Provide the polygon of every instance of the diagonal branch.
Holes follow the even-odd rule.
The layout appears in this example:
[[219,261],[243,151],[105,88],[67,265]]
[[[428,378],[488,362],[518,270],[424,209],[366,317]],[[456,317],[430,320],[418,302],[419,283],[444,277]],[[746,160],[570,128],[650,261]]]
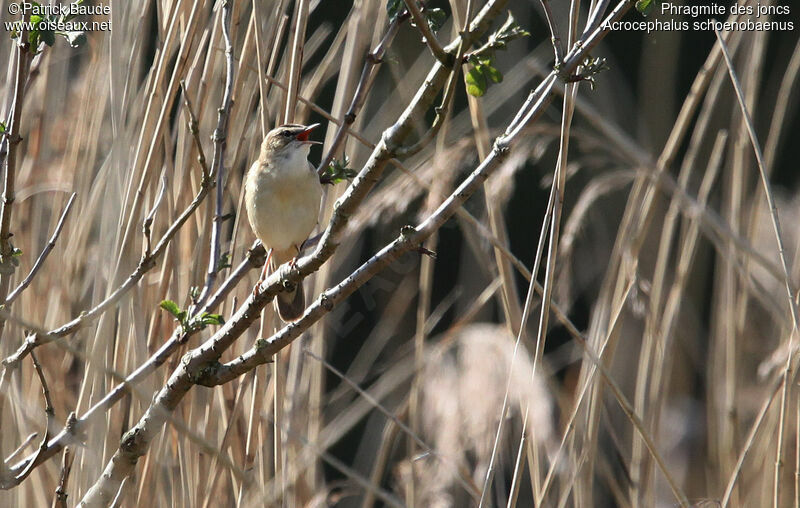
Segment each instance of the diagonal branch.
[[[552,71],[537,88],[539,99],[521,115],[516,127],[497,139],[490,154],[440,206],[436,211],[416,228],[404,228],[398,238],[388,245],[335,287],[323,293],[305,312],[299,321],[289,324],[269,339],[258,341],[255,347],[227,366],[219,365],[219,358],[259,316],[261,311],[278,292],[290,287],[318,269],[335,252],[348,220],[380,177],[394,151],[412,130],[411,119],[430,107],[450,75],[450,70],[437,61],[425,82],[396,123],[386,130],[367,163],[352,184],[338,201],[332,218],[315,250],[298,261],[293,269],[283,273],[273,273],[262,286],[257,294],[252,294],[221,329],[203,344],[186,355],[140,419],[122,438],[118,449],[108,463],[103,473],[86,494],[82,502],[84,506],[105,506],[113,499],[123,482],[131,473],[170,414],[196,383],[211,384],[219,373],[229,377],[268,361],[273,354],[288,345],[306,329],[330,311],[336,305],[399,256],[418,247],[421,242],[444,224],[471,195],[476,192],[507,155],[511,144],[523,127],[540,116],[553,97],[553,90],[559,75]],[[454,41],[449,49],[455,49],[463,36],[468,44],[483,33],[505,4],[504,0],[487,2],[471,26],[471,30]],[[573,49],[565,59],[564,72],[573,72],[607,30],[598,29]],[[621,16],[631,5],[630,0],[623,0],[615,11],[614,16]]]
[[76,197],[76,193],[73,193],[69,199],[51,237],[34,264],[26,278],[5,298],[5,303],[6,308],[28,287],[54,247],[63,227],[66,218]]
[[407,15],[399,15],[390,23],[384,36],[375,48],[368,54],[358,83],[348,110],[339,126],[333,141],[317,169],[318,174],[322,174],[331,162],[344,140],[346,135],[350,134],[349,129],[355,120],[366,100],[386,51],[397,33],[400,25],[407,17]]
[[[48,442],[46,448],[35,453],[10,468],[14,478],[13,485],[0,485],[0,487],[7,488],[22,482],[21,472],[30,467],[35,467],[52,457],[73,441],[73,436],[84,432],[89,425],[97,420],[148,376],[166,362],[196,331],[185,333],[179,327],[166,342],[145,362],[125,378],[123,382],[117,385],[80,417],[75,419]],[[206,304],[197,310],[197,315],[214,310],[238,284],[248,271],[261,268],[265,261],[266,253],[260,242],[256,242],[248,252],[246,257],[214,294],[207,300]],[[9,456],[7,462],[14,458]]]
[[[331,220],[315,250],[298,261],[295,267],[286,274],[273,273],[256,295],[251,295],[230,321],[202,346],[186,357],[137,424],[123,438],[119,448],[107,466],[107,470],[86,494],[83,501],[86,506],[105,506],[113,499],[125,478],[129,475],[168,415],[195,383],[191,380],[197,377],[196,369],[218,360],[221,355],[260,315],[261,311],[277,293],[317,270],[335,251],[349,219],[380,177],[393,152],[413,129],[412,119],[419,117],[430,108],[451,73],[449,69],[437,62],[429,73],[425,82],[397,122],[385,132],[369,160],[346,192],[338,201]],[[502,10],[508,0],[494,0],[487,3],[474,20],[469,31],[455,40],[448,49],[454,50],[463,38],[465,46],[471,44],[487,30],[492,21]],[[551,86],[554,80],[548,80]]]
[[421,12],[417,4],[417,0],[404,0],[405,5],[407,10],[410,14],[417,28],[420,32],[426,44],[435,58],[441,63],[446,66],[451,66],[453,58],[449,53],[444,50],[436,37],[433,33],[427,21]]
[[39,331],[27,336],[24,342],[15,353],[3,360],[4,371],[3,376],[18,365],[28,354],[36,348],[69,335],[83,328],[99,317],[107,310],[117,303],[125,294],[138,284],[144,274],[154,267],[159,256],[164,253],[170,241],[199,206],[210,190],[213,179],[209,178],[201,183],[201,188],[184,211],[169,227],[149,255],[144,255],[135,269],[120,286],[101,302],[91,309],[82,313],[77,317],[59,327],[43,333]]

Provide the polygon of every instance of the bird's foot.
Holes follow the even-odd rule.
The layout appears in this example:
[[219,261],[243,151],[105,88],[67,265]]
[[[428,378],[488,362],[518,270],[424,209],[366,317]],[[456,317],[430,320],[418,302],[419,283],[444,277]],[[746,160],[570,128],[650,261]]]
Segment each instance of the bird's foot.
[[266,260],[264,264],[259,278],[256,284],[253,289],[253,297],[257,297],[260,292],[261,286],[267,278],[268,274],[269,265],[273,251],[273,250],[269,248]]

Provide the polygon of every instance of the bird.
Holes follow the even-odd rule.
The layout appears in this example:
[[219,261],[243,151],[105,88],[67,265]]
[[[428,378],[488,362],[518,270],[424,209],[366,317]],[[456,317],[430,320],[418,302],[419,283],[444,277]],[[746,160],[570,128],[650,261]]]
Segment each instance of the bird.
[[[274,270],[288,261],[293,266],[305,241],[317,225],[322,192],[322,185],[315,169],[308,159],[311,146],[321,142],[309,140],[309,135],[319,124],[304,125],[286,124],[275,128],[266,134],[261,145],[259,157],[248,170],[245,181],[245,204],[251,229],[269,252],[258,282],[254,288],[255,295],[267,276],[267,269]],[[291,290],[278,293],[275,303],[280,318],[286,323],[298,320],[306,308],[302,280]]]

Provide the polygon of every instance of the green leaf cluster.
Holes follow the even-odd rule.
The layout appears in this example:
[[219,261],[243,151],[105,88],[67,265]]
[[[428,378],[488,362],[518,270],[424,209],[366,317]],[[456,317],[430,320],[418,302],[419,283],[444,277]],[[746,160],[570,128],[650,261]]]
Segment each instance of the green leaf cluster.
[[350,161],[349,157],[345,154],[341,160],[334,159],[324,171],[320,177],[320,182],[327,184],[334,184],[353,179],[358,173],[357,171],[349,167]]
[[493,58],[484,58],[480,59],[476,58],[476,61],[466,74],[466,84],[468,93],[476,97],[480,97],[484,95],[488,87],[492,83],[500,83],[503,79],[502,73],[494,67]]
[[445,22],[447,18],[446,13],[442,9],[436,8],[422,10],[423,14],[426,20],[428,25],[432,32],[437,32],[441,29]]
[[589,83],[591,89],[595,90],[595,76],[601,72],[609,69],[606,59],[601,57],[592,58],[591,56],[587,56],[581,67],[581,80]]
[[225,269],[231,267],[231,259],[230,252],[225,252],[221,254],[218,260],[217,267],[217,272],[220,272]]
[[[73,14],[68,14],[56,16],[46,15],[32,14],[29,20],[34,28],[28,32],[28,42],[32,50],[37,53],[41,50],[40,46],[44,44],[50,47],[54,45],[56,35],[63,37],[74,48],[79,47],[86,43],[87,39],[84,31],[63,31],[53,30],[46,25],[51,24],[61,25],[77,17]],[[20,34],[16,32],[12,32],[11,39],[18,38]],[[76,0],[73,4],[78,5],[83,4],[85,0]],[[41,7],[40,2],[32,1],[32,6]]]
[[494,40],[495,49],[505,49],[507,44],[512,41],[520,38],[527,37],[531,35],[528,31],[519,26],[511,12],[509,11],[505,23],[489,38]]
[[494,58],[496,50],[505,50],[508,43],[516,39],[529,36],[531,34],[519,26],[510,11],[506,20],[502,26],[490,36],[487,42],[469,55],[467,60],[471,65],[465,76],[467,93],[476,97],[482,97],[492,83],[501,83],[504,75],[495,67]]
[[204,312],[199,315],[190,317],[188,311],[180,309],[178,305],[173,300],[164,300],[160,303],[160,307],[170,313],[179,322],[184,333],[189,333],[203,329],[210,325],[220,325],[224,324],[224,320],[221,315]]
[[[432,32],[438,32],[441,28],[446,20],[447,16],[445,12],[439,8],[427,8],[423,6],[418,2],[420,6],[420,10]],[[406,12],[405,8],[405,4],[403,0],[387,0],[386,8],[390,23],[395,21]],[[412,20],[411,25],[415,26]]]

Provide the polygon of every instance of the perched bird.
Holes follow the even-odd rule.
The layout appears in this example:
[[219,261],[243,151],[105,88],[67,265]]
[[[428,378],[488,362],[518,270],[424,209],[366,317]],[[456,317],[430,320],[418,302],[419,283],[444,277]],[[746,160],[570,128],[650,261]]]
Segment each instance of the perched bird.
[[[308,125],[286,124],[271,130],[263,140],[259,156],[247,172],[245,186],[245,203],[250,224],[255,234],[268,250],[267,259],[254,292],[258,289],[267,275],[268,265],[272,270],[287,262],[296,262],[301,246],[317,224],[322,191],[322,186],[315,168],[307,159],[311,145],[321,143],[309,140],[310,133],[318,124]],[[302,283],[298,283],[293,291],[284,291],[277,294],[276,306],[281,319],[286,322],[297,320],[305,308],[304,294]]]

